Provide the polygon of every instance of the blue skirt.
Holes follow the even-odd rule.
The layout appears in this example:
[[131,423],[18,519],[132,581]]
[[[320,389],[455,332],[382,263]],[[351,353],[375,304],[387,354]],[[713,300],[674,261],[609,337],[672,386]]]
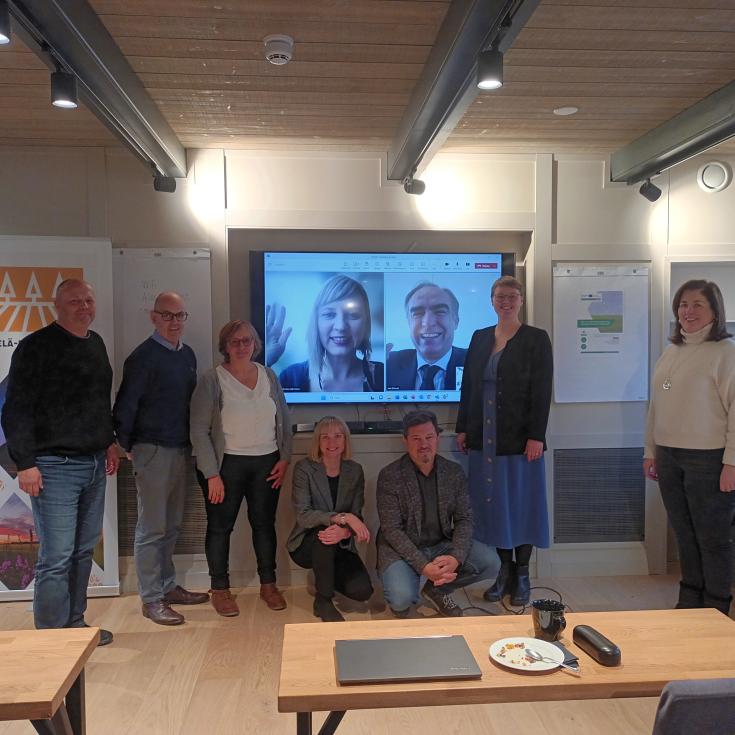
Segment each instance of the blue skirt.
[[542,548],[549,548],[549,530],[544,457],[529,463],[525,455],[496,456],[495,452],[496,440],[495,380],[485,380],[483,393],[484,415],[483,450],[470,450],[469,455],[469,486],[473,512],[474,528],[474,539],[498,548],[510,549],[527,543]]

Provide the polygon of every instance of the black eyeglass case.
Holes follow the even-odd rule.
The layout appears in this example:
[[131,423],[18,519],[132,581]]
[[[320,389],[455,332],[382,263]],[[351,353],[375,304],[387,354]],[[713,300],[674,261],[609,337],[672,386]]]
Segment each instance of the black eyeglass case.
[[595,660],[602,665],[612,667],[620,665],[621,661],[621,652],[620,648],[591,626],[585,625],[576,625],[573,631],[573,642],[586,653]]

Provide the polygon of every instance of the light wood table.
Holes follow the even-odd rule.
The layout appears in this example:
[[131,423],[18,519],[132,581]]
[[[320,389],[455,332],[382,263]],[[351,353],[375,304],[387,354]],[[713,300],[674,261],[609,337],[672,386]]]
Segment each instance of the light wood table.
[[[297,735],[311,735],[313,711],[331,712],[319,733],[326,735],[333,733],[347,710],[383,708],[657,696],[668,681],[731,677],[735,675],[735,621],[712,609],[662,610],[568,614],[566,631],[561,641],[580,658],[580,677],[560,669],[543,673],[514,672],[495,664],[487,654],[492,641],[511,636],[533,636],[532,615],[329,623],[293,624],[285,625],[278,702],[279,713],[297,712]],[[334,647],[335,639],[368,639],[451,634],[463,634],[482,672],[481,680],[339,686],[336,679]],[[572,629],[579,624],[592,625],[621,648],[622,665],[612,668],[602,666],[572,643]]]
[[99,628],[72,628],[68,629],[0,631],[0,721],[28,719],[40,735],[85,735],[85,721],[84,665],[98,644]]

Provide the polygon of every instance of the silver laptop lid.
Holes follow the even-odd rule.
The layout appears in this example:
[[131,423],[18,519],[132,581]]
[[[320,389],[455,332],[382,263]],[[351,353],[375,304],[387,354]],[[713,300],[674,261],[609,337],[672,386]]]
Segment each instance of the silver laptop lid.
[[337,679],[340,684],[357,684],[428,680],[456,680],[481,678],[481,672],[463,636],[414,637],[379,639],[335,640]]

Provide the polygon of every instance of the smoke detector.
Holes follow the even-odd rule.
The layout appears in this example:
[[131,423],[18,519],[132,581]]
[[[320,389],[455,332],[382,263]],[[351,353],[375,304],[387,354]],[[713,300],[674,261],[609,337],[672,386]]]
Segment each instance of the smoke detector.
[[265,56],[268,61],[275,65],[285,65],[292,59],[294,42],[291,36],[276,34],[267,36],[263,40],[265,48]]

